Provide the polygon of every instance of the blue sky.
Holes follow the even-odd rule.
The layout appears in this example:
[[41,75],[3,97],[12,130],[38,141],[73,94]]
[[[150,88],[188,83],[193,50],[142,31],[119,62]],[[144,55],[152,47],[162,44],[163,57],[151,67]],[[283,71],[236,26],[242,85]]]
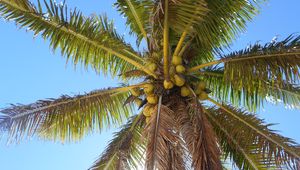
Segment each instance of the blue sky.
[[[43,40],[38,37],[33,39],[33,34],[17,27],[13,24],[0,19],[0,60],[0,108],[6,107],[11,103],[19,103],[26,104],[31,103],[39,99],[52,98],[58,97],[62,94],[77,94],[108,86],[113,86],[117,84],[117,80],[112,80],[101,75],[97,75],[91,70],[87,71],[79,67],[75,70],[71,64],[67,64],[64,58],[60,56],[59,50],[54,53],[49,49],[48,42]],[[44,141],[35,139],[24,141],[17,145],[11,145],[7,146],[4,139],[0,140],[0,169],[7,170],[80,170],[87,169],[102,151],[111,137],[112,130],[101,133],[92,135],[77,143],[66,144],[62,144],[58,142]],[[265,42],[271,41],[274,36],[278,35],[279,39],[283,38],[292,33],[296,33],[300,31],[299,12],[300,0],[286,0],[284,1],[272,0],[263,5],[261,14],[255,18],[253,22],[249,23],[247,32],[241,35],[239,39],[233,43],[233,49],[239,49],[245,47],[250,43],[254,43],[258,40]],[[270,123],[280,123],[273,127],[283,135],[293,138],[300,144],[299,122],[300,118],[300,114],[299,110],[286,110],[281,106],[267,105],[264,109],[260,111],[260,116]],[[117,14],[112,7],[113,0],[98,1],[94,0],[83,1],[76,0],[72,1],[67,1],[72,8],[77,7],[82,10],[85,14],[89,15],[93,13],[101,14],[106,12],[109,18],[115,19],[117,29],[121,34],[126,33],[125,28],[124,19]],[[134,39],[125,34],[129,41],[134,42]]]

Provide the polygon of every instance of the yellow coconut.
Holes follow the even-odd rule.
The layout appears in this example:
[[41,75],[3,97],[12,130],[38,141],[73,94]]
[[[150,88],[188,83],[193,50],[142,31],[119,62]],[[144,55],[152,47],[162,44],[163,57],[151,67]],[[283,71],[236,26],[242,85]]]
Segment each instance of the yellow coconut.
[[202,100],[207,100],[208,98],[208,94],[206,92],[202,91],[198,96],[199,99]]
[[130,91],[132,95],[137,97],[140,96],[140,89],[138,88],[133,88],[135,89],[131,89]]
[[206,83],[204,81],[200,81],[198,84],[198,87],[197,88],[201,90],[204,90],[206,87]]
[[178,65],[182,64],[182,57],[176,56],[175,55],[172,59],[172,64],[174,65]]
[[206,83],[202,81],[200,81],[197,85],[195,91],[195,92],[198,96],[202,91],[204,91],[206,87]]
[[164,80],[164,84],[163,82],[164,86],[164,88],[167,89],[171,89],[175,86],[174,85],[170,80]]
[[191,93],[190,89],[188,87],[184,86],[182,87],[181,88],[181,95],[182,97],[186,97],[190,95]]
[[152,84],[148,84],[144,85],[144,92],[147,94],[152,94],[154,90],[154,85]]
[[174,76],[175,81],[175,85],[179,86],[180,87],[184,85],[185,83],[185,79],[180,76],[176,74]]
[[151,72],[155,72],[156,68],[157,70],[157,65],[154,63],[149,63],[147,66],[147,67]]
[[137,98],[136,97],[135,102],[137,106],[141,106],[143,102],[143,100],[139,98]]
[[144,116],[149,117],[152,115],[154,109],[155,108],[150,106],[150,105],[149,105],[145,106],[145,107],[143,111]]
[[158,100],[158,97],[156,95],[152,94],[152,95],[147,96],[147,99],[148,103],[153,104],[157,104]]
[[184,73],[186,69],[185,68],[183,65],[177,65],[176,68],[176,72],[179,73]]

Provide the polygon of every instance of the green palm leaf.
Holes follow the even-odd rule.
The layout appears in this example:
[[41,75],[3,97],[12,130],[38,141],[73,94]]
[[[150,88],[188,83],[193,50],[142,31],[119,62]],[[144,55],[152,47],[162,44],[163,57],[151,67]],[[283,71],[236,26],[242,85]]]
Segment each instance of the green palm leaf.
[[154,3],[150,0],[118,0],[115,4],[115,5],[120,13],[124,15],[127,19],[127,20],[126,24],[130,26],[131,30],[131,33],[135,33],[137,35],[138,39],[138,44],[143,38],[147,40],[148,34],[150,34],[150,29],[149,31],[150,25],[150,17]]
[[225,56],[221,57],[222,59],[203,64],[190,68],[188,72],[194,72],[200,69],[214,65],[224,63],[224,70],[226,75],[226,79],[230,80],[236,78],[240,78],[235,84],[237,87],[243,83],[247,84],[247,82],[251,84],[260,78],[262,80],[271,80],[280,84],[283,80],[293,82],[299,82],[299,76],[298,74],[299,70],[300,40],[300,36],[294,36],[292,35],[281,41],[277,42],[271,42],[264,45],[258,44],[253,45],[243,50],[231,53]]
[[9,140],[19,140],[26,136],[31,136],[37,132],[43,137],[47,139],[59,139],[63,141],[72,141],[77,140],[89,133],[95,130],[100,130],[108,127],[112,124],[119,124],[132,113],[130,105],[124,107],[124,102],[129,96],[127,87],[124,88],[108,89],[94,91],[83,95],[79,95],[71,97],[66,95],[56,99],[41,100],[29,105],[16,105],[0,111],[0,112],[5,114],[0,117],[0,128],[10,133]]
[[173,1],[168,2],[170,7],[169,11],[170,19],[170,26],[175,32],[180,33],[184,32],[185,31],[191,33],[195,31],[193,28],[196,25],[200,25],[203,20],[204,20],[205,16],[209,10],[208,10],[207,6],[207,2],[203,0],[177,0]]
[[[247,112],[240,109],[233,108],[229,105],[223,105],[219,104],[212,100],[212,102],[220,108],[211,108],[207,109],[208,114],[216,120],[212,122],[220,124],[215,127],[220,135],[221,133],[225,138],[221,138],[222,142],[226,142],[228,143],[223,143],[225,148],[227,151],[226,155],[231,155],[233,159],[237,159],[236,165],[243,167],[250,167],[254,164],[259,163],[256,167],[262,167],[266,168],[275,167],[279,167],[288,168],[285,166],[289,166],[289,168],[296,169],[296,167],[300,157],[300,150],[296,143],[290,139],[282,136],[269,129],[270,125],[266,125],[262,120],[257,118],[256,115]],[[244,153],[235,150],[238,149],[243,149]],[[251,164],[250,159],[255,161]],[[230,140],[234,138],[235,142]],[[245,154],[249,155],[247,159]],[[224,135],[224,132],[229,133]]]
[[51,40],[50,41],[51,46],[55,49],[60,46],[62,54],[67,56],[67,60],[72,59],[74,64],[81,63],[86,67],[90,66],[98,72],[102,71],[105,73],[109,72],[113,75],[127,70],[133,66],[146,72],[151,75],[152,73],[143,66],[143,59],[134,51],[130,45],[125,43],[121,37],[116,32],[114,28],[113,23],[108,21],[106,17],[94,17],[86,18],[78,11],[68,11],[65,6],[57,6],[51,0],[49,4],[45,2],[46,10],[42,10],[41,2],[37,7],[26,0],[0,0],[0,12],[3,17],[9,20],[13,20],[22,27],[27,27],[36,34],[41,34],[43,38]]
[[145,117],[141,114],[131,117],[127,123],[123,125],[120,131],[114,134],[114,138],[110,142],[106,149],[100,157],[94,164],[90,169],[93,170],[100,170],[104,169],[109,170],[136,169],[143,164],[140,164],[144,158],[143,153],[145,149],[144,143],[142,136],[142,131]]
[[273,43],[269,43],[265,45],[258,44],[251,46],[247,49],[232,53],[228,55],[222,59],[224,62],[225,80],[233,82],[233,79],[236,79],[233,85],[238,87],[243,85],[242,84],[251,86],[254,82],[263,84],[262,81],[271,81],[275,84],[282,85],[282,83],[287,82],[295,83],[299,82],[300,51],[300,36],[290,36],[284,40]]
[[[205,17],[203,22],[195,27],[198,47],[202,49],[203,53],[212,54],[213,51],[225,45],[226,46],[233,40],[242,32],[245,31],[246,23],[251,20],[258,12],[258,6],[261,1],[256,1],[252,0],[248,1],[241,0],[235,1],[237,0],[229,0],[225,1],[221,0],[213,0],[211,1],[207,1],[207,7],[209,11]],[[194,59],[194,63],[198,63],[198,59],[202,59],[199,57]]]
[[[295,142],[276,133],[269,129],[269,125],[249,112],[219,102],[245,107],[251,111],[255,110],[269,100],[282,101],[286,106],[299,107],[300,99],[299,74],[300,58],[300,36],[290,36],[281,42],[272,42],[265,45],[256,44],[246,49],[224,55],[224,50],[237,35],[245,29],[245,25],[258,12],[260,0],[117,0],[115,4],[119,12],[126,17],[130,32],[137,36],[136,47],[144,40],[148,48],[138,52],[117,33],[112,22],[104,16],[96,16],[86,17],[77,10],[68,10],[65,5],[58,5],[52,0],[42,2],[38,0],[36,6],[28,0],[0,0],[0,16],[30,30],[48,40],[53,49],[60,48],[62,54],[76,65],[79,64],[105,74],[118,75],[123,78],[123,83],[142,80],[142,83],[129,86],[99,90],[76,96],[62,96],[57,99],[41,100],[29,105],[14,105],[0,111],[0,130],[8,133],[10,142],[36,134],[45,139],[68,141],[75,141],[94,131],[100,131],[112,125],[118,125],[131,115],[133,101],[144,110],[140,114],[132,117],[114,137],[105,151],[90,169],[139,169],[141,160],[147,169],[181,169],[218,170],[230,159],[239,169],[295,169],[299,169],[300,155],[299,148]],[[204,107],[199,100],[211,102],[218,107]],[[214,59],[217,54],[221,59]],[[220,149],[224,150],[221,158]],[[208,95],[217,99],[213,100]]]
[[238,87],[234,86],[235,80],[230,81],[226,81],[225,78],[226,76],[222,67],[212,67],[204,69],[204,70],[193,75],[206,82],[208,87],[212,91],[211,95],[220,101],[227,101],[231,103],[235,106],[243,106],[252,111],[254,111],[262,106],[266,102],[270,102],[270,98],[275,104],[280,103],[284,103],[286,107],[293,108],[299,108],[300,98],[300,89],[297,85],[289,83],[285,81],[281,85],[275,84],[273,82],[267,81],[255,82],[250,85],[248,84]]

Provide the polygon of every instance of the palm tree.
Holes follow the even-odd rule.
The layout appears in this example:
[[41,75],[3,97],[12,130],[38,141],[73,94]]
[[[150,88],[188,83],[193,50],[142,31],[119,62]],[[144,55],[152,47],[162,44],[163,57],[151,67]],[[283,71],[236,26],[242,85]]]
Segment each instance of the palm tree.
[[[136,45],[146,44],[143,50],[138,50],[127,43],[116,31],[112,22],[104,16],[85,17],[79,10],[68,10],[65,4],[59,5],[51,0],[42,2],[32,3],[27,0],[0,0],[0,15],[5,19],[15,21],[19,26],[32,30],[36,35],[40,34],[44,39],[48,39],[53,49],[60,48],[62,54],[76,65],[81,64],[87,67],[92,67],[96,72],[118,77],[125,83],[121,86],[97,90],[81,95],[72,96],[64,95],[57,99],[41,100],[29,105],[15,105],[1,110],[0,129],[9,134],[8,140],[12,142],[19,141],[25,137],[35,135],[49,140],[76,141],[97,130],[100,131],[112,125],[120,125],[127,121],[115,135],[104,152],[90,169],[137,169],[143,165],[148,169],[179,169],[216,170],[225,168],[223,164],[230,161],[240,169],[299,169],[300,149],[293,140],[282,136],[270,129],[270,125],[266,123],[254,114],[270,96],[276,100],[282,100],[286,105],[299,106],[300,100],[299,76],[300,56],[300,36],[292,35],[281,41],[264,44],[255,44],[245,49],[227,54],[224,51],[236,36],[245,29],[245,24],[257,14],[261,1],[227,0],[119,0],[114,4],[120,13],[126,17],[131,33],[136,36]],[[137,108],[139,112],[133,115]]]

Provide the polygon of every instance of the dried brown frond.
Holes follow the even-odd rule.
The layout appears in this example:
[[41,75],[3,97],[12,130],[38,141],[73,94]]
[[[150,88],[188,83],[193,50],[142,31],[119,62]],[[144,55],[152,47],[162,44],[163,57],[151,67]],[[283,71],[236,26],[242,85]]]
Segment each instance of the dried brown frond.
[[145,129],[145,134],[148,140],[146,158],[146,168],[149,170],[157,169],[162,170],[180,170],[184,169],[184,162],[182,157],[183,155],[183,150],[181,144],[182,143],[180,138],[176,132],[175,123],[174,112],[167,107],[163,105],[159,106],[156,106],[152,115],[149,123]]
[[180,128],[180,132],[184,140],[191,155],[192,159],[192,168],[199,170],[218,170],[223,168],[220,161],[220,153],[215,135],[209,122],[204,114],[201,106],[197,104],[195,105],[187,104],[184,102],[179,102],[177,108],[176,115]]

